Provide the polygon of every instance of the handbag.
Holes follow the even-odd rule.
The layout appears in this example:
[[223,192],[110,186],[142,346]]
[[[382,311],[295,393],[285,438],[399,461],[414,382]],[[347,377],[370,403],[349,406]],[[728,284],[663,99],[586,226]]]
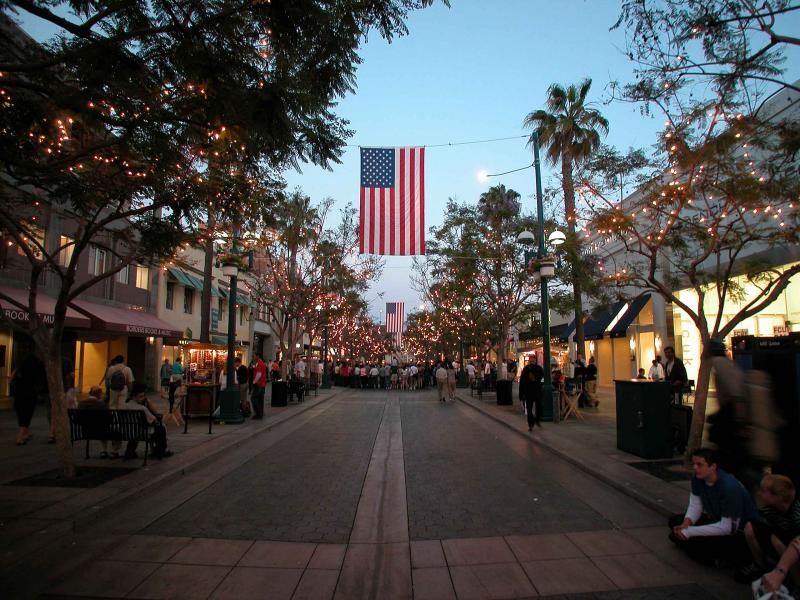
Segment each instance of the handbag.
[[794,600],[794,597],[790,595],[787,588],[783,585],[777,590],[773,592],[767,592],[762,589],[762,579],[760,578],[751,584],[754,600]]

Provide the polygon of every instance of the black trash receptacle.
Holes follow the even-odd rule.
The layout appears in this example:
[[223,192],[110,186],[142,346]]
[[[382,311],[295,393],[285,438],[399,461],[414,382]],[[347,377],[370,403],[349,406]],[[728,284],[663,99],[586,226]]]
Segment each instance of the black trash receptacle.
[[512,388],[512,381],[508,380],[498,379],[496,385],[497,405],[513,405]]
[[616,380],[617,448],[626,452],[648,459],[671,458],[673,454],[673,439],[670,385],[666,382],[652,382],[645,380]]
[[283,407],[287,406],[287,382],[280,380],[272,382],[272,392],[271,407]]

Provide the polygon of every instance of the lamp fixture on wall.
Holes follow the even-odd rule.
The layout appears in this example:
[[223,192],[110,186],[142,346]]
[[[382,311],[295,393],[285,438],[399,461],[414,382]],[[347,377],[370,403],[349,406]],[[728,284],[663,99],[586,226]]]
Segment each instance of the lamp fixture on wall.
[[636,359],[636,352],[635,354],[636,347],[635,340],[633,336],[631,336],[629,340],[630,353],[631,357],[631,361],[635,361]]

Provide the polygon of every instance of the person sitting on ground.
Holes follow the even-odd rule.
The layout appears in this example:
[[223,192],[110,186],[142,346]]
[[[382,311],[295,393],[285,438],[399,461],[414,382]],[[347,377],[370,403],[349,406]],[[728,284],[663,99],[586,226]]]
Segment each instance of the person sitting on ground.
[[741,582],[751,582],[758,578],[768,570],[770,565],[774,565],[794,538],[800,537],[800,502],[797,498],[793,482],[786,476],[774,474],[766,474],[761,481],[758,493],[761,502],[760,513],[761,519],[747,523],[744,529],[745,537],[753,558],[753,563],[736,572],[736,579]]
[[109,406],[103,399],[104,394],[102,388],[98,385],[93,385],[90,389],[88,397],[78,402],[77,408],[81,410],[108,410]]
[[685,515],[676,514],[669,518],[670,539],[689,554],[691,558],[705,564],[714,564],[721,560],[740,564],[748,553],[743,533],[745,524],[759,517],[755,505],[743,485],[734,477],[717,466],[716,452],[708,448],[699,448],[692,453],[693,474],[689,504]]
[[780,589],[789,573],[791,573],[795,586],[800,583],[800,536],[792,540],[783,552],[779,561],[775,568],[770,572],[763,576],[761,580],[761,591],[767,593],[776,591]]
[[[166,429],[161,422],[162,417],[149,402],[146,396],[146,386],[141,383],[134,383],[131,392],[129,399],[123,407],[126,410],[138,410],[144,412],[147,421],[153,428],[153,432],[151,436],[151,442],[153,449],[153,457],[160,458],[171,456],[173,453],[167,449],[167,442]],[[138,441],[134,440],[128,442],[124,458],[131,459],[139,457],[136,451],[138,445]]]

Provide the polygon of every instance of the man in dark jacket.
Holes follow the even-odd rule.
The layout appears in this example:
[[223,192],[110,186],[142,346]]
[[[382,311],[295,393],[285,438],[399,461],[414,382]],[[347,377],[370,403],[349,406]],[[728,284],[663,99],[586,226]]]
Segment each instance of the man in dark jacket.
[[544,378],[544,370],[538,364],[538,356],[534,354],[531,361],[523,368],[520,379],[519,392],[520,400],[524,403],[530,432],[535,424],[541,427],[542,395],[542,382]]
[[675,352],[673,346],[668,346],[664,348],[664,354],[666,359],[665,372],[665,380],[670,384],[673,397],[673,403],[679,406],[682,402],[682,398],[683,390],[687,383],[688,379],[685,367],[681,359],[675,356]]

